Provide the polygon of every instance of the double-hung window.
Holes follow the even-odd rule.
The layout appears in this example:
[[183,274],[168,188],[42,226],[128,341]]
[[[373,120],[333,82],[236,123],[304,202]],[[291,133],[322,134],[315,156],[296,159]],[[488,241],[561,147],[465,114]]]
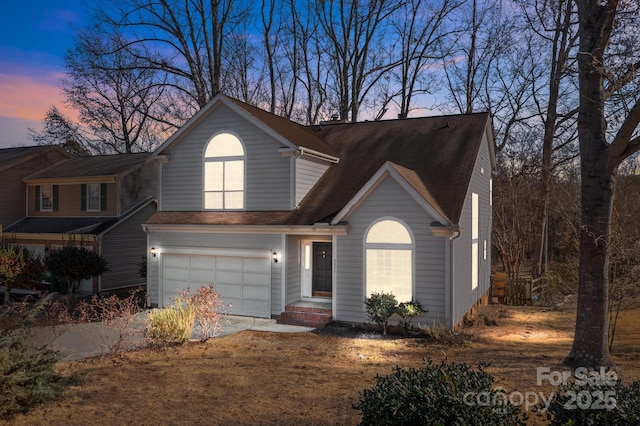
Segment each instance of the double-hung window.
[[40,211],[47,212],[53,212],[53,185],[40,185]]
[[86,188],[87,194],[87,211],[91,212],[100,211],[101,189],[101,185],[98,183],[89,183]]

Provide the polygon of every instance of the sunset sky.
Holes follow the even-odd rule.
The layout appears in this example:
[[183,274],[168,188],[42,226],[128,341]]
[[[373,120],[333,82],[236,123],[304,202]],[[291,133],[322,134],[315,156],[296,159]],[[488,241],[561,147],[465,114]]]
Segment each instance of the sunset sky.
[[53,104],[63,108],[59,85],[64,70],[63,57],[66,50],[71,47],[73,38],[73,28],[86,24],[88,17],[83,0],[29,0],[4,2],[0,17],[0,148],[33,144],[28,137],[27,131],[29,127],[40,130],[42,120],[47,109]]

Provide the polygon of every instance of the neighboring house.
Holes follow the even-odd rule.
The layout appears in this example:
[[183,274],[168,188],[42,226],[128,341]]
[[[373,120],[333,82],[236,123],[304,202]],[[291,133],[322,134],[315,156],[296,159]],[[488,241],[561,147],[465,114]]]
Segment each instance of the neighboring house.
[[373,292],[393,292],[400,301],[419,300],[428,311],[421,319],[422,323],[440,322],[453,329],[477,302],[485,297],[490,285],[491,181],[495,166],[491,119],[488,113],[352,123],[330,122],[315,126],[303,126],[219,94],[152,154],[161,163],[158,211],[144,226],[149,238],[148,289],[152,304],[167,306],[178,289],[213,283],[234,314],[278,318],[282,321],[315,325],[331,320],[358,323],[366,322],[363,300]]
[[72,157],[73,156],[58,146],[34,146],[30,147],[20,147],[0,149],[0,175],[1,179],[0,190],[0,230],[23,218],[25,214],[26,196],[25,184],[23,178],[51,165]]
[[102,293],[130,287],[146,285],[146,280],[138,275],[139,264],[146,260],[147,238],[141,227],[156,211],[158,167],[148,153],[138,153],[72,158],[43,169],[24,178],[27,196],[26,215],[23,209],[23,219],[4,229],[5,240],[22,245],[41,253],[68,244],[80,245],[93,249],[108,261],[109,271],[98,278],[81,283],[80,293]]

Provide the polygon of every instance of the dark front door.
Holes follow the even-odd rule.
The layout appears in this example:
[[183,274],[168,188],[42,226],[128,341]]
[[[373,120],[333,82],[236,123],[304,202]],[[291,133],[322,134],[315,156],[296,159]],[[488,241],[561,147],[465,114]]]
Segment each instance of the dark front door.
[[330,297],[332,290],[332,243],[322,242],[314,242],[312,252],[313,259],[312,282],[312,296],[317,297]]

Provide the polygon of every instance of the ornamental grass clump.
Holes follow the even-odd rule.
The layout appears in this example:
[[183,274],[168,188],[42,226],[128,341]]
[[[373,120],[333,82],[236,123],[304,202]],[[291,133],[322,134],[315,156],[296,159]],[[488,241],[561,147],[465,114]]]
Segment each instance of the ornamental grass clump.
[[180,297],[175,297],[173,305],[165,308],[152,310],[147,315],[145,331],[145,337],[148,343],[152,346],[160,346],[177,345],[182,344],[190,338],[195,321],[196,311],[194,306],[189,299],[184,299]]

